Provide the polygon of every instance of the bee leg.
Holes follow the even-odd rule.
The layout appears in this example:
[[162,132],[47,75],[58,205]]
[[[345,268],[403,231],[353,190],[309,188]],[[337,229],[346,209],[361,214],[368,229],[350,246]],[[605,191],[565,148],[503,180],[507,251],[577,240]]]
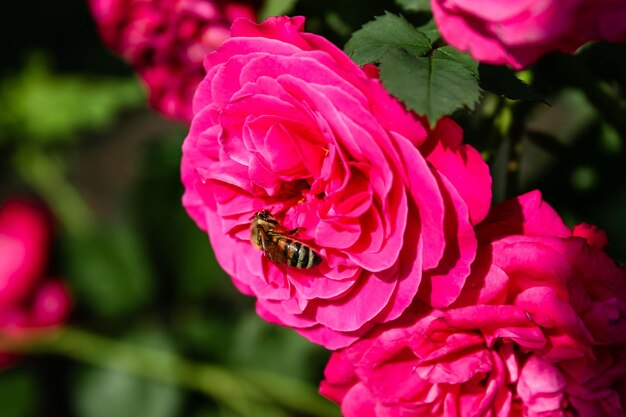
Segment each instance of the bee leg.
[[306,230],[305,229],[301,227],[297,227],[297,228],[290,230],[285,233],[288,235],[293,235],[297,233],[302,230]]
[[258,225],[257,226],[257,245],[261,247],[264,254],[267,254],[266,243],[269,239],[269,236],[268,236],[266,231],[262,226]]

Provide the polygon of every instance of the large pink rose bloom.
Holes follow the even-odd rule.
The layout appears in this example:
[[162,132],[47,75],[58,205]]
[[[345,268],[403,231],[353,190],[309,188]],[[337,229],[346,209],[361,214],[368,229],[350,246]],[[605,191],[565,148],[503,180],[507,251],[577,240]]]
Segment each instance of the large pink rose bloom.
[[[626,275],[602,250],[607,238],[597,229],[584,224],[570,231],[552,209],[534,192],[495,207],[488,218],[478,227],[481,246],[471,274],[461,294],[451,307],[445,310],[404,316],[367,335],[364,339],[333,355],[327,367],[320,392],[341,404],[344,416],[444,416],[448,417],[475,416],[573,416],[614,417],[626,415],[626,340],[624,329],[626,318]],[[419,306],[413,306],[412,311],[425,311]]]
[[235,18],[242,17],[254,19],[255,13],[249,1],[235,2],[216,0],[89,0],[91,9],[101,35],[107,45],[126,59],[134,68],[147,86],[151,106],[168,117],[189,122],[192,116],[192,100],[195,89],[204,76],[202,64],[205,54],[219,47],[230,34],[230,24]]
[[34,336],[40,332],[58,325],[65,319],[70,307],[70,299],[66,288],[60,281],[51,279],[43,280],[48,248],[49,227],[45,214],[33,205],[17,200],[9,200],[0,209],[0,368],[9,364],[14,360],[14,356],[8,352],[3,352],[3,340],[21,340]]
[[[217,259],[243,293],[257,296],[257,311],[264,319],[294,328],[313,341],[332,349],[348,345],[376,324],[396,319],[420,292],[421,299],[436,307],[448,306],[458,297],[475,256],[476,241],[472,225],[484,217],[490,205],[490,180],[488,168],[474,149],[461,143],[462,130],[450,119],[443,119],[431,133],[384,90],[379,81],[354,64],[342,51],[320,36],[303,32],[304,18],[277,17],[258,25],[242,19],[233,23],[232,37],[206,59],[207,76],[198,88],[194,103],[194,120],[183,147],[182,178],[185,188],[183,204],[201,229],[208,231]],[[261,210],[268,210],[287,229],[304,228],[295,237],[321,254],[322,264],[308,270],[274,264],[250,243],[251,216]]]
[[616,42],[626,42],[626,2],[619,0],[516,0],[503,2],[495,0],[432,0],[433,14],[438,27],[445,40],[454,47],[469,53],[478,61],[494,64],[506,64],[518,69],[525,68],[541,57],[549,53],[558,51],[568,53],[573,52],[585,43],[592,40],[604,40]]

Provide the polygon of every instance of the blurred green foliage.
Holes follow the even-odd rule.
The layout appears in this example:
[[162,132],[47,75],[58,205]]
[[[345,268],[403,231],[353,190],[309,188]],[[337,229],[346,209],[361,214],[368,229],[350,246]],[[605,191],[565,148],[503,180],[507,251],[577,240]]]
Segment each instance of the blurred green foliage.
[[[137,378],[123,373],[95,367],[86,367],[77,370],[73,378],[73,408],[77,415],[88,417],[134,417],[138,416],[171,417],[179,415],[183,399],[183,394],[180,388],[169,384]],[[124,340],[134,343],[139,343],[164,350],[172,350],[172,345],[166,335],[153,331],[144,331],[125,336]]]
[[71,141],[80,131],[101,129],[112,123],[120,111],[130,108],[136,108],[144,104],[145,98],[136,80],[125,78],[93,78],[75,75],[59,76],[53,74],[43,54],[35,54],[30,56],[24,69],[17,75],[4,78],[0,87],[0,102],[11,103],[0,114],[0,141],[25,138],[35,143],[43,143],[57,141]]
[[[285,417],[305,415],[336,415],[336,408],[315,393],[328,353],[289,330],[267,324],[254,314],[254,301],[238,293],[213,257],[207,236],[194,225],[180,205],[182,190],[179,178],[180,147],[186,132],[185,127],[170,123],[147,109],[145,94],[131,71],[102,47],[84,4],[63,2],[65,27],[59,32],[59,43],[66,36],[81,40],[72,50],[28,34],[22,39],[25,49],[9,49],[2,59],[15,58],[4,66],[0,80],[0,99],[5,105],[0,115],[0,200],[18,192],[45,200],[59,219],[50,273],[67,279],[75,303],[70,325],[98,333],[107,339],[86,339],[73,349],[77,339],[69,339],[58,352],[78,358],[78,362],[47,355],[0,373],[0,417],[27,417],[42,416],[113,417],[226,416]],[[251,372],[244,379],[261,386],[270,380],[291,399],[269,391],[264,401],[247,399],[243,385],[231,387],[232,401],[198,392],[183,382],[202,387],[202,383],[183,373],[168,381],[157,381],[123,372],[127,359],[123,351],[115,352],[116,343],[144,346],[147,352],[166,352],[171,358],[184,357],[198,364],[213,363],[234,373]],[[8,10],[16,15],[24,15],[26,6],[11,5]],[[58,21],[42,22],[41,32],[52,31]],[[152,372],[167,372],[167,364],[159,363]],[[232,405],[245,402],[246,414]],[[50,5],[41,9],[55,15]],[[10,32],[11,21],[2,29]],[[142,372],[149,376],[152,370],[144,368]],[[315,400],[302,404],[308,396]],[[301,409],[306,404],[312,412]]]
[[431,9],[430,1],[426,0],[396,0],[396,3],[402,7],[405,10],[413,12],[421,12],[430,11]]
[[264,20],[268,17],[273,16],[278,16],[288,14],[292,11],[294,7],[298,0],[268,0],[264,2],[264,3],[259,13],[259,18]]
[[134,417],[142,415],[158,417],[170,417],[178,415],[181,403],[181,391],[175,387],[163,383],[141,380],[131,376],[96,368],[81,370],[74,383],[76,400],[75,410],[78,415],[88,417]]
[[33,415],[34,407],[34,401],[37,397],[37,389],[33,373],[26,369],[22,368],[15,368],[3,372],[0,378],[0,399],[1,409],[0,414],[3,417],[20,417]]
[[82,307],[89,310],[95,316],[104,320],[124,319],[146,305],[152,298],[155,291],[149,261],[141,249],[137,234],[130,228],[123,225],[117,225],[111,228],[97,228],[88,235],[67,239],[64,257],[67,267],[67,276],[77,300],[83,303]]

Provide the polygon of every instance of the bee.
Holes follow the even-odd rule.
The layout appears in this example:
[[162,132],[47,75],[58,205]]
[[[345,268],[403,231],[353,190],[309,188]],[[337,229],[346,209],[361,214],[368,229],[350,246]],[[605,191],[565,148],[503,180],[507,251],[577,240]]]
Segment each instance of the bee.
[[277,264],[282,264],[301,269],[309,269],[319,264],[322,260],[320,255],[307,245],[297,240],[290,238],[303,228],[296,228],[289,231],[281,225],[266,209],[258,212],[249,219],[252,221],[251,228],[251,241],[254,247],[263,251],[264,255]]

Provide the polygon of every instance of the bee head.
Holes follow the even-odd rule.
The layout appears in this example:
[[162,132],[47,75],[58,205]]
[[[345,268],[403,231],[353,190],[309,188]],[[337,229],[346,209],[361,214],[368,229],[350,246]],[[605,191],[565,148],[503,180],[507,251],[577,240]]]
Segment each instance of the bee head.
[[251,242],[257,249],[261,249],[261,246],[259,233],[259,229],[262,229],[266,233],[274,229],[278,224],[277,220],[266,210],[263,210],[256,213],[250,218],[251,223]]
[[269,211],[265,210],[261,210],[253,215],[249,220],[252,221],[260,220],[266,222],[274,224],[277,224],[277,222],[273,216],[271,215]]

